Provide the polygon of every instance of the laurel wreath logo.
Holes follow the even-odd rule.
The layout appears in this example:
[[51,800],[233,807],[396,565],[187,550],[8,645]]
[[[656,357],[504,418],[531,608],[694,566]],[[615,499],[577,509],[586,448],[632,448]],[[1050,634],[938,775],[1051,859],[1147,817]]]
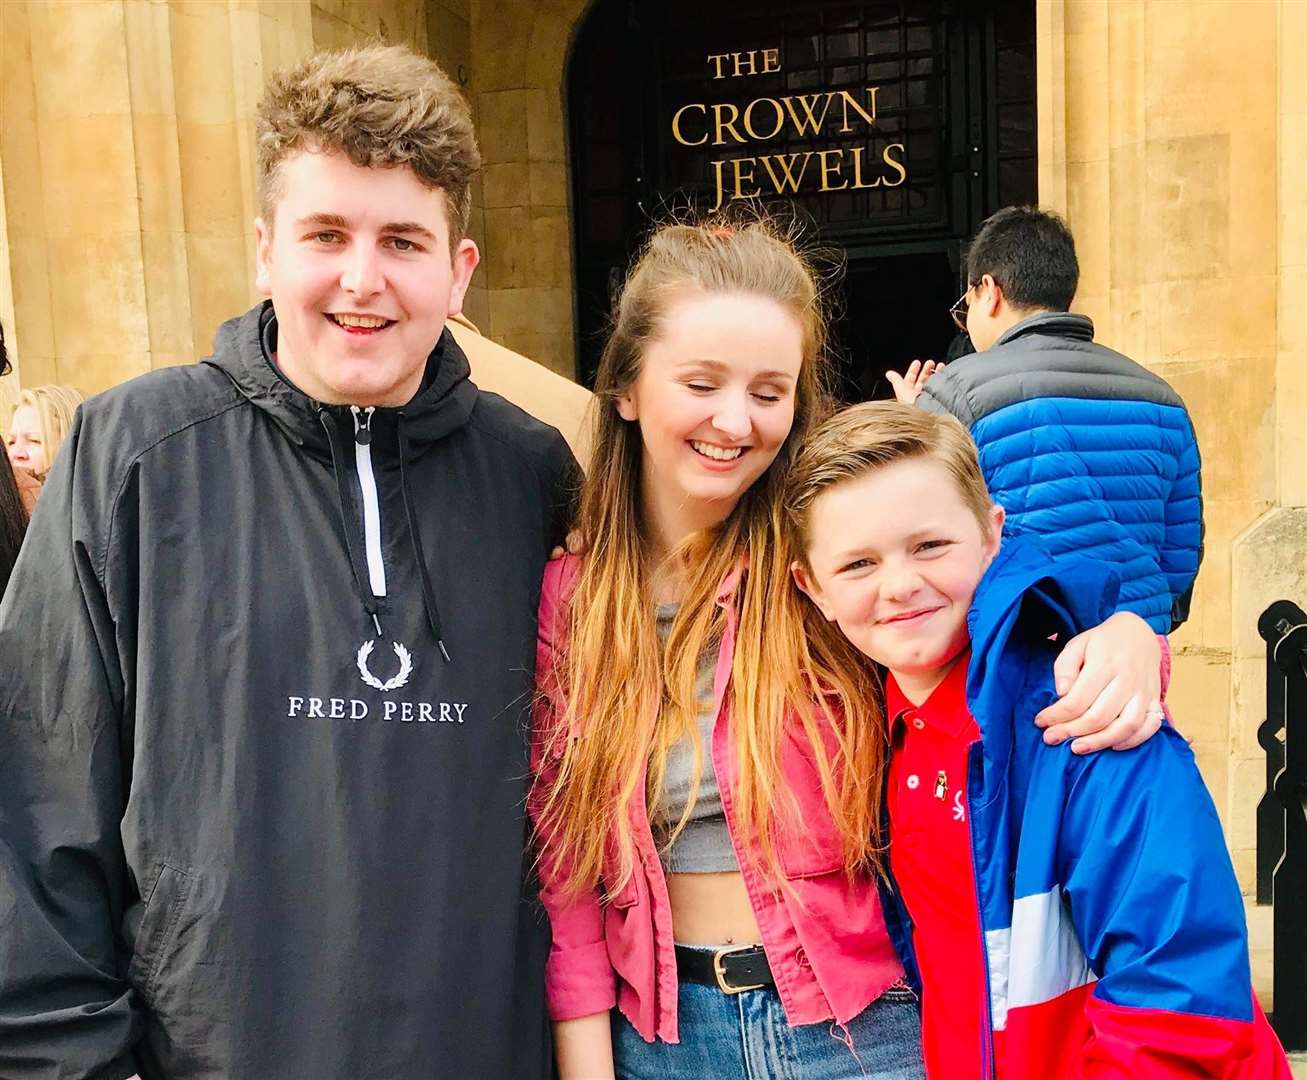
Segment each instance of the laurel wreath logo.
[[362,645],[357,653],[356,664],[362,680],[366,685],[383,692],[389,692],[405,685],[412,671],[412,659],[408,650],[398,642],[392,642],[393,650],[401,665],[397,674],[384,682],[372,674],[368,667],[368,659],[374,649],[375,641],[369,640]]

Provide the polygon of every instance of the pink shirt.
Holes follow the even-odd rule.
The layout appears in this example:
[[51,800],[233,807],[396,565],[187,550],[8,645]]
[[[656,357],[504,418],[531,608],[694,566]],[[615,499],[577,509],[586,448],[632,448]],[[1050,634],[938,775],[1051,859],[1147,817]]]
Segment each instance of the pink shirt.
[[[754,852],[734,821],[734,796],[739,774],[730,740],[727,698],[737,620],[732,602],[737,574],[723,584],[718,600],[727,617],[715,674],[714,695],[717,712],[711,749],[727,823],[780,997],[790,1025],[853,1019],[904,974],[887,932],[873,874],[845,875],[839,833],[828,811],[802,729],[797,725],[781,749],[783,781],[797,800],[803,826],[800,834],[779,836],[779,856],[791,889],[777,894],[755,867]],[[557,872],[547,854],[541,861],[541,896],[552,922],[553,944],[546,971],[546,991],[552,1018],[561,1021],[603,1012],[616,1005],[644,1038],[677,1042],[677,980],[670,906],[665,878],[643,800],[634,799],[631,812],[638,857],[636,871],[624,887],[603,903],[598,889],[570,902],[563,896],[566,871]],[[544,734],[563,712],[562,690],[551,677],[556,633],[563,623],[567,595],[579,569],[579,560],[571,556],[549,563],[542,588],[537,656],[539,701],[533,759],[547,777],[552,764],[543,758]]]

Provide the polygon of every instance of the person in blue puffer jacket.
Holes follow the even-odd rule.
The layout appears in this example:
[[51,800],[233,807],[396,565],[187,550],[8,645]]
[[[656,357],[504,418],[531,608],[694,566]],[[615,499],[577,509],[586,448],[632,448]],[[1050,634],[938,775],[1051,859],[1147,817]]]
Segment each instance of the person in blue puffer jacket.
[[1201,561],[1203,530],[1199,451],[1192,423],[1181,396],[1164,380],[1123,355],[1096,343],[1091,319],[1069,312],[1080,274],[1072,234],[1058,215],[1032,207],[1007,207],[987,219],[975,238],[966,257],[967,290],[951,311],[957,325],[968,333],[977,352],[944,366],[914,364],[904,376],[890,375],[897,397],[932,412],[952,414],[968,428],[979,449],[984,479],[1011,526],[1039,534],[1054,555],[1075,552],[1109,564],[1121,577],[1119,608],[1140,614],[1158,633],[1169,633],[1187,618],[1193,584]]

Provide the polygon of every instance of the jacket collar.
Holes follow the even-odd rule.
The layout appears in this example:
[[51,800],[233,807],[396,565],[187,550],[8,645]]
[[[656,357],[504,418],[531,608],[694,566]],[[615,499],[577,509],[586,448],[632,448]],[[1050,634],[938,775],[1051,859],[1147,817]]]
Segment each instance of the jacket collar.
[[[214,354],[203,362],[221,369],[244,397],[271,417],[285,436],[293,443],[323,461],[330,460],[330,450],[321,417],[324,413],[352,431],[349,407],[318,403],[289,382],[278,370],[270,354],[276,344],[276,317],[270,301],[264,301],[243,315],[224,323],[216,333]],[[478,390],[470,381],[468,360],[446,328],[429,356],[422,387],[412,400],[402,407],[375,409],[373,421],[375,454],[396,453],[395,427],[402,415],[412,458],[418,456],[438,440],[465,425],[475,405]]]
[[1072,557],[1054,559],[1037,536],[1017,530],[1004,534],[1002,547],[977,589],[968,617],[972,652],[967,674],[966,703],[982,732],[986,776],[1000,775],[1008,763],[1015,714],[1030,703],[1018,700],[1027,677],[1026,662],[1027,642],[1045,640],[1055,634],[1060,642],[1099,623],[1115,610],[1119,587],[1118,573],[1101,562]]
[[1063,338],[1073,340],[1092,341],[1094,336],[1094,327],[1092,321],[1088,316],[1066,312],[1044,311],[1031,316],[1015,324],[1000,336],[994,347],[1003,345],[1020,337],[1036,334]]

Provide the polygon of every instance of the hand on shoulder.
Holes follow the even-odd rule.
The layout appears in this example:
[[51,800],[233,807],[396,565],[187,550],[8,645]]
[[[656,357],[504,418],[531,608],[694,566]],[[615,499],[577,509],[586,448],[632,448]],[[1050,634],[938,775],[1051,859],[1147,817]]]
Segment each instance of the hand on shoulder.
[[1036,716],[1036,724],[1045,729],[1044,741],[1053,746],[1073,738],[1072,753],[1083,754],[1105,749],[1124,750],[1138,746],[1158,732],[1164,719],[1162,676],[1163,655],[1159,639],[1145,621],[1131,612],[1117,612],[1098,626],[1071,639],[1059,655],[1054,666],[1055,685],[1062,697]]
[[571,530],[565,540],[565,547],[561,545],[553,548],[549,557],[550,561],[560,559],[567,555],[581,555],[584,546],[581,534],[578,530]]

